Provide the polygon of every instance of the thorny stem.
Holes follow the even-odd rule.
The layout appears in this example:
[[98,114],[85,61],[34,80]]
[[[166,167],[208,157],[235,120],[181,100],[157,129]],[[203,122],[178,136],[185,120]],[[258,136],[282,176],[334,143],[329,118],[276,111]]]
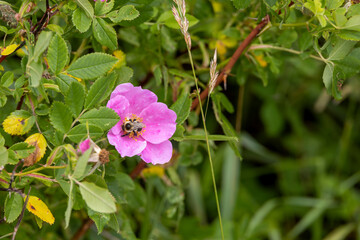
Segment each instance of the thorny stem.
[[224,240],[224,234],[222,222],[221,214],[218,196],[214,171],[212,158],[211,155],[209,141],[208,134],[206,126],[204,111],[203,111],[198,83],[196,76],[195,71],[194,65],[191,52],[188,46],[188,52],[191,65],[194,79],[195,83],[197,96],[199,100],[199,105],[202,117],[202,121],[205,133],[206,142],[210,165],[211,172],[214,190],[214,193],[216,201],[218,215],[222,239]]
[[[270,20],[268,15],[263,18],[263,19],[251,32],[239,46],[217,78],[216,81],[215,87],[219,85],[221,82],[226,81],[226,79],[228,75],[231,71],[236,62],[246,48],[247,47],[251,44],[252,40],[256,38],[263,28],[267,25]],[[201,92],[200,97],[202,98],[197,99],[197,98],[193,101],[191,109],[193,110],[194,109],[199,105],[199,101],[201,101],[205,99],[208,95],[209,91],[209,87],[208,87],[203,91]]]

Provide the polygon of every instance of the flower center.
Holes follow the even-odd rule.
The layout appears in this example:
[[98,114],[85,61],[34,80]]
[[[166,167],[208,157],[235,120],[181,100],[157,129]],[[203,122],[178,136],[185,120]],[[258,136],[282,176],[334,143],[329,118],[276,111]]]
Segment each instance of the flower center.
[[142,122],[142,119],[134,114],[132,114],[131,117],[127,117],[123,120],[122,129],[123,135],[120,136],[123,137],[128,136],[136,141],[137,140],[136,138],[142,135],[142,134],[145,130],[145,126]]

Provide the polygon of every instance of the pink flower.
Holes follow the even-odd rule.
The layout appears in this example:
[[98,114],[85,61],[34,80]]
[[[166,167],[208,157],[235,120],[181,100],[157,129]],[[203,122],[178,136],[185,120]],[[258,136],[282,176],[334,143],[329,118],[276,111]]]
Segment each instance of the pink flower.
[[87,139],[81,142],[78,147],[79,147],[78,151],[81,150],[79,151],[83,154],[86,150],[90,148],[91,141],[88,137]]
[[125,83],[117,86],[111,95],[110,99],[107,104],[107,107],[111,108],[120,116],[120,120],[109,132],[107,136],[110,144],[114,145],[116,149],[122,157],[139,155],[145,162],[155,164],[163,164],[171,160],[172,152],[172,144],[168,139],[173,135],[176,129],[176,120],[177,116],[175,112],[171,110],[163,103],[157,102],[157,96],[151,91],[139,87],[135,87],[130,83]]

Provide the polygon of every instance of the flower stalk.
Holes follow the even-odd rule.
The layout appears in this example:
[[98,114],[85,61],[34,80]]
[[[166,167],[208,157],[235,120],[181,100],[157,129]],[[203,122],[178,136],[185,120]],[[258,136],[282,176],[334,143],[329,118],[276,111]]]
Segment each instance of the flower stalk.
[[[206,126],[205,116],[202,105],[201,101],[200,92],[194,66],[194,64],[191,52],[191,38],[189,32],[188,34],[188,29],[189,23],[185,16],[186,12],[186,6],[184,0],[174,0],[178,7],[179,11],[173,6],[172,11],[174,16],[180,27],[180,29],[184,37],[187,47],[190,62],[192,69],[193,77],[195,82],[197,98],[198,98],[202,121],[204,128],[206,142],[210,165],[211,172],[214,191],[216,202],[222,240],[224,240],[224,234],[221,215],[220,207],[219,202],[216,185],[213,163],[211,155],[209,140],[208,134]],[[216,82],[217,77],[216,68],[216,51],[213,62],[212,60],[211,76],[214,76],[214,80],[209,82]],[[215,88],[215,84],[211,84],[213,85],[212,90]],[[210,96],[211,90],[209,94]]]

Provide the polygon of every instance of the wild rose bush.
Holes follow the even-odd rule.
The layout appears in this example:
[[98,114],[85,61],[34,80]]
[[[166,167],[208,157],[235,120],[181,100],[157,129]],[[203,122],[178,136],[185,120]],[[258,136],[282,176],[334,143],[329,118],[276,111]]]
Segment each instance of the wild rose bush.
[[357,163],[359,149],[356,144],[360,139],[358,124],[360,53],[360,5],[358,1],[328,0],[285,1],[273,0],[177,1],[57,0],[26,0],[0,1],[0,35],[2,40],[0,62],[0,239],[261,239],[359,239],[358,223],[359,199]]

